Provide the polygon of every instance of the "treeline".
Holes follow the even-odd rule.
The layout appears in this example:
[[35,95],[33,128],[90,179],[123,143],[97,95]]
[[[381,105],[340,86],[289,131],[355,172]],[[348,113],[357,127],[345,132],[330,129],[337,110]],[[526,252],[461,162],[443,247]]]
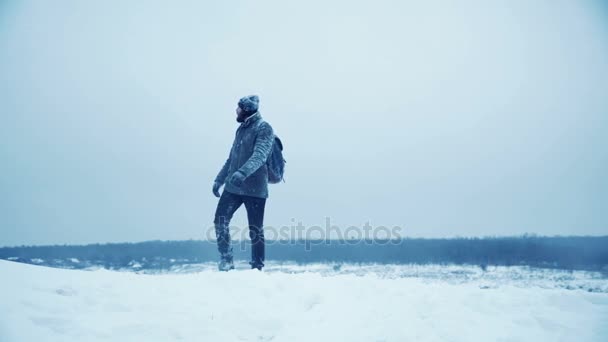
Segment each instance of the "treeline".
[[[415,239],[363,241],[310,240],[286,241],[267,241],[267,260],[307,263],[326,262],[359,263],[471,264],[483,267],[494,265],[508,266],[517,265],[566,269],[608,270],[608,236],[598,237],[552,237],[523,236],[519,237],[434,239]],[[151,268],[168,268],[175,265],[216,261],[218,257],[215,242],[188,240],[184,241],[151,241],[136,243],[4,247],[0,249],[0,259],[59,267],[80,268],[99,266],[113,269],[129,267],[142,269]],[[248,260],[250,253],[249,241],[235,241],[233,247],[236,259]]]

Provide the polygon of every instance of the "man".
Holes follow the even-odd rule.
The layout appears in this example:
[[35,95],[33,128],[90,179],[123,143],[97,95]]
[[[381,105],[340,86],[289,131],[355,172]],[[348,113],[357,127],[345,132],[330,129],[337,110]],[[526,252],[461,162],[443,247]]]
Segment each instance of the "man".
[[[216,209],[214,221],[220,259],[218,267],[220,271],[227,271],[234,268],[232,249],[230,241],[229,223],[237,209],[244,203],[247,212],[250,238],[252,243],[252,259],[250,263],[252,269],[262,270],[264,266],[265,252],[265,245],[263,229],[263,220],[266,200],[268,196],[268,172],[266,162],[271,151],[274,140],[273,128],[267,122],[263,120],[258,110],[259,102],[258,96],[252,95],[240,98],[236,111],[236,120],[240,123],[227,160],[214,181],[213,188],[214,195],[220,198]],[[224,184],[224,190],[220,196],[219,189]]]

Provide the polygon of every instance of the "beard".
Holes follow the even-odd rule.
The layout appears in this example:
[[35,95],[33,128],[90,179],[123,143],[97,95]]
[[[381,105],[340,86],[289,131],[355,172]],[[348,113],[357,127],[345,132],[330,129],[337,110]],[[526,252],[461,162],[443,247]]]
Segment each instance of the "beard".
[[255,113],[251,113],[241,112],[241,114],[237,115],[236,121],[240,123],[242,123],[249,117]]

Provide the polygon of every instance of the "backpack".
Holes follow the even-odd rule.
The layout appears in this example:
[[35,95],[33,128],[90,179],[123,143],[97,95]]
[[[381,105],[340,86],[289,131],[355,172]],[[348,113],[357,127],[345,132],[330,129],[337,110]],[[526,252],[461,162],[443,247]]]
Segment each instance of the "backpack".
[[283,157],[283,145],[280,139],[275,135],[273,144],[271,152],[267,159],[268,179],[269,184],[275,184],[279,183],[284,180],[284,173],[286,161]]

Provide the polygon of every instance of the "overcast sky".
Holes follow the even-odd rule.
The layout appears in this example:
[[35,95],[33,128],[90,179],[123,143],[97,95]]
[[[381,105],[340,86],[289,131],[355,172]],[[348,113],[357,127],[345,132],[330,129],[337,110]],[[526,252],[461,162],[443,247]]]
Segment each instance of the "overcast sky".
[[[82,243],[202,238],[212,222],[217,199],[211,195],[211,183],[228,154],[236,126],[234,110],[239,98],[252,93],[261,96],[260,111],[284,142],[287,165],[286,183],[271,186],[266,215],[266,225],[324,225],[326,216],[336,225],[401,226],[405,236],[429,237],[509,235],[528,233],[547,235],[608,235],[608,9],[598,1],[541,0],[417,1],[64,1],[4,1],[0,2],[0,245]],[[233,220],[237,226],[246,223],[244,207]]]

